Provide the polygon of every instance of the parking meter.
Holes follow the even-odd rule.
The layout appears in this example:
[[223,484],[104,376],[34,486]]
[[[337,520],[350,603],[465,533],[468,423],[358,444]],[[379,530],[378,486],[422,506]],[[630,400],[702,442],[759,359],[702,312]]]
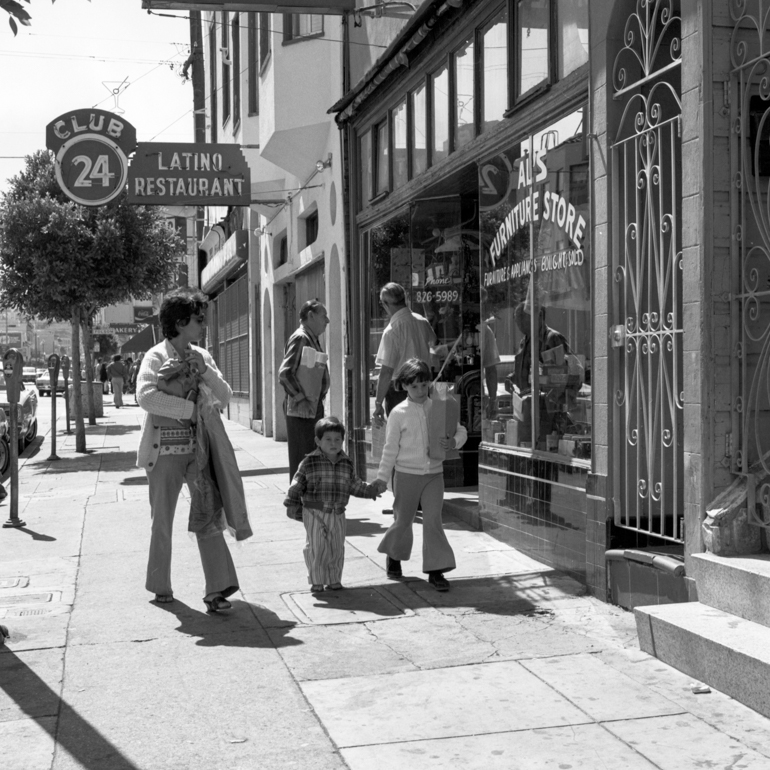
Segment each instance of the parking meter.
[[70,425],[70,413],[69,396],[68,381],[70,366],[70,359],[66,354],[61,356],[61,367],[64,383],[65,408],[66,422],[66,430],[67,434],[71,434]]
[[21,352],[14,348],[10,348],[5,354],[3,358],[4,373],[6,384],[7,399],[9,403],[10,455],[11,488],[10,501],[10,518],[3,524],[3,528],[17,528],[22,527],[26,524],[18,519],[18,435],[19,431],[18,418],[18,406],[22,379],[23,359]]
[[58,377],[60,365],[60,359],[58,355],[54,353],[49,356],[47,361],[50,381],[51,407],[51,423],[52,427],[51,434],[51,454],[48,459],[49,461],[58,460],[60,459],[56,453],[56,424],[57,416],[56,414]]

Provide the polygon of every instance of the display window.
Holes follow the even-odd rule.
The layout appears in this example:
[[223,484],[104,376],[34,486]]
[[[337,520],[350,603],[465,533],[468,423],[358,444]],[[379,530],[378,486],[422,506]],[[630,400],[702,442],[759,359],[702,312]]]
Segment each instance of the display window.
[[379,288],[392,281],[405,287],[411,310],[425,317],[435,332],[437,343],[430,364],[435,376],[441,371],[440,380],[460,384],[463,394],[478,392],[478,397],[462,399],[463,422],[471,430],[481,431],[479,371],[480,367],[479,298],[479,236],[477,226],[475,195],[465,197],[459,194],[417,200],[385,221],[363,232],[363,250],[369,264],[368,325],[369,330],[367,351],[370,406],[369,414],[373,412],[379,372],[375,366],[375,358],[388,317],[379,303]]
[[479,198],[481,245],[481,349],[484,389],[482,436],[485,442],[560,455],[566,458],[588,460],[591,455],[591,392],[592,346],[588,173],[585,113],[581,108],[479,165]]

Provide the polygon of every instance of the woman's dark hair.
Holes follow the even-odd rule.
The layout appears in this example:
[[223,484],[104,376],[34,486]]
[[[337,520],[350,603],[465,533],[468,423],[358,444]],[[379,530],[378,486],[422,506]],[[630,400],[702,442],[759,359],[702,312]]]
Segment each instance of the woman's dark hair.
[[112,360],[113,362],[117,362],[121,360],[121,355],[119,354],[117,354],[112,356]]
[[330,417],[325,417],[317,421],[314,428],[315,435],[320,441],[327,432],[339,433],[344,440],[345,434],[345,427],[337,417],[329,416]]
[[395,376],[394,383],[394,388],[404,390],[407,386],[416,382],[431,381],[431,371],[429,365],[420,359],[413,358],[408,360],[400,367]]
[[165,297],[160,309],[159,316],[163,336],[168,339],[172,339],[179,335],[177,324],[184,326],[189,322],[192,315],[204,313],[208,306],[208,297],[200,291],[173,293]]

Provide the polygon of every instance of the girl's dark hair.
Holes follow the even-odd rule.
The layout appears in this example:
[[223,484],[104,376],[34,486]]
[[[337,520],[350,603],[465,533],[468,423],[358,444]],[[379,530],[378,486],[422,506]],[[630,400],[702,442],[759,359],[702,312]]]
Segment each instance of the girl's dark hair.
[[394,388],[404,390],[407,386],[416,382],[431,381],[431,370],[428,364],[418,358],[413,358],[406,361],[398,370],[395,376],[394,383]]
[[178,334],[177,323],[183,326],[190,322],[191,315],[204,313],[208,306],[208,297],[200,291],[188,291],[171,294],[166,296],[160,308],[159,317],[163,336],[168,339],[174,339]]
[[345,434],[345,427],[337,417],[329,416],[330,417],[325,417],[317,421],[314,428],[316,438],[321,440],[326,433],[331,432],[340,434],[344,440]]

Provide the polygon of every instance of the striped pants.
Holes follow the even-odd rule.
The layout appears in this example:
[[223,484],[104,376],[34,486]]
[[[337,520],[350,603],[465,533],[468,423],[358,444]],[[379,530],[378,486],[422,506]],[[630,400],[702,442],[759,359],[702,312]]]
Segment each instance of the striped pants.
[[316,509],[303,508],[303,520],[307,537],[304,549],[304,556],[308,571],[308,583],[312,585],[327,585],[341,582],[344,560],[344,552],[346,528],[346,518],[344,513],[340,514],[326,513]]

